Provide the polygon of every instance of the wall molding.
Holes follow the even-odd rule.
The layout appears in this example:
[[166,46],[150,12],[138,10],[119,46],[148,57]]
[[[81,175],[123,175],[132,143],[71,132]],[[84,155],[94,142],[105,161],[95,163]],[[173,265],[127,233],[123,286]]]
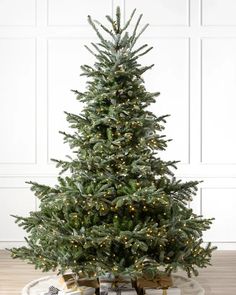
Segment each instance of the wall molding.
[[37,118],[37,38],[23,37],[1,37],[0,35],[0,41],[3,40],[30,40],[34,41],[34,76],[35,74],[34,81],[35,85],[34,94],[34,126],[35,124],[34,131],[34,161],[32,162],[19,162],[21,161],[13,162],[0,162],[0,166],[3,165],[36,165],[37,163]]
[[[226,189],[235,189],[236,169],[236,162],[224,163],[208,163],[204,157],[204,145],[203,130],[205,122],[203,116],[204,99],[203,88],[203,40],[217,39],[221,40],[236,39],[236,25],[208,25],[204,19],[203,0],[186,0],[186,5],[179,4],[184,9],[179,16],[173,18],[177,22],[186,24],[171,24],[173,19],[169,19],[169,25],[161,25],[155,24],[150,26],[142,39],[151,44],[154,40],[186,40],[186,51],[187,67],[187,85],[182,87],[188,87],[184,93],[188,96],[184,102],[184,106],[180,106],[183,116],[187,116],[185,121],[188,125],[186,129],[182,130],[184,140],[183,145],[187,152],[182,156],[187,162],[181,162],[177,165],[178,169],[173,171],[176,177],[186,181],[190,180],[201,179],[205,182],[199,185],[199,197],[197,201],[201,214],[204,210],[204,200],[203,191],[209,189],[221,189],[222,193]],[[0,163],[0,198],[3,189],[18,191],[17,197],[21,197],[23,190],[30,190],[29,185],[23,184],[24,180],[42,181],[48,183],[55,182],[59,172],[50,161],[51,154],[50,137],[50,121],[52,114],[51,105],[49,73],[50,54],[49,43],[56,40],[77,40],[94,41],[94,35],[89,25],[83,24],[71,25],[68,18],[59,15],[55,18],[50,18],[50,0],[34,0],[35,14],[35,23],[27,25],[0,25],[0,39],[35,40],[35,81],[34,114],[35,123],[34,144],[35,162],[20,162]],[[120,5],[122,11],[127,16],[129,0],[109,0],[107,8],[114,14],[115,6]],[[221,249],[230,250],[236,250],[236,241],[222,241],[220,234],[213,243]],[[24,241],[14,241],[14,237],[6,241],[2,241],[0,236],[0,248],[24,243]],[[105,14],[103,8],[96,12],[98,16]],[[213,199],[214,205],[220,206],[218,200]],[[33,20],[31,7],[30,14],[28,20]],[[142,13],[141,9],[137,9],[137,15]],[[157,91],[159,82],[152,78],[157,85]],[[148,9],[154,9],[155,4],[152,5]],[[37,199],[35,198],[35,208],[37,208]],[[63,24],[67,19],[69,24]],[[169,87],[175,87],[172,82]],[[87,15],[83,15],[85,22]],[[228,204],[231,213],[231,204]],[[61,136],[61,143],[63,146],[63,140]],[[55,0],[52,5],[57,5]],[[177,123],[175,128],[180,128]],[[61,25],[53,22],[63,23]],[[148,4],[144,2],[142,6]],[[19,18],[18,22],[23,21]]]

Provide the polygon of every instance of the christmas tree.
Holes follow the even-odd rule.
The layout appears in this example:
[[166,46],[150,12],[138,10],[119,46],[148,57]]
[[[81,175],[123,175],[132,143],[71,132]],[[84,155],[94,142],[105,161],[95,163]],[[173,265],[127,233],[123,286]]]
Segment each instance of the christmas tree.
[[[128,274],[133,277],[143,277],[151,279],[163,273],[168,275],[179,268],[183,269],[189,275],[197,275],[197,268],[203,268],[209,264],[213,248],[210,244],[203,246],[202,233],[209,228],[212,221],[197,215],[188,207],[188,203],[196,193],[198,181],[184,182],[175,178],[173,171],[178,161],[163,161],[159,156],[160,152],[166,149],[168,141],[162,133],[166,116],[156,116],[146,108],[154,102],[159,93],[150,93],[145,88],[142,74],[154,66],[140,66],[138,59],[153,49],[146,44],[137,47],[137,41],[148,25],[138,30],[142,15],[140,15],[131,33],[126,32],[135,13],[135,9],[122,28],[119,6],[114,17],[106,16],[110,24],[109,28],[88,16],[88,20],[98,37],[98,43],[91,43],[92,48],[86,47],[97,59],[93,66],[85,65],[81,67],[84,75],[88,78],[86,92],[74,91],[78,100],[85,104],[81,114],[65,113],[73,133],[62,132],[65,142],[69,144],[74,154],[67,161],[54,159],[61,172],[58,178],[58,183],[53,187],[31,182],[31,188],[40,201],[40,207],[38,211],[30,213],[29,217],[14,216],[21,227],[27,231],[26,246],[10,249],[13,258],[19,258],[27,261],[43,271],[58,270],[60,274],[70,269],[75,274],[90,277],[96,276],[109,272],[115,275]],[[108,37],[102,36],[102,29]]]

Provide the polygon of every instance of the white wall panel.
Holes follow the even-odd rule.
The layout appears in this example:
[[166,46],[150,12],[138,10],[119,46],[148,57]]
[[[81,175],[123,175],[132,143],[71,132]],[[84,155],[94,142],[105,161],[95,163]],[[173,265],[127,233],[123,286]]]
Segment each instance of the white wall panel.
[[0,0],[0,26],[17,25],[35,25],[36,18],[35,17],[35,9],[36,9],[35,5],[36,5],[35,0]]
[[30,211],[34,211],[36,208],[35,198],[32,193],[29,189],[16,187],[18,188],[0,188],[0,199],[1,203],[0,212],[0,241],[23,241],[26,234],[24,230],[14,223],[15,218],[11,217],[10,214],[15,215],[24,216],[28,216]]
[[234,0],[202,0],[202,25],[210,26],[213,25],[220,26],[218,25],[235,26],[236,24],[236,1]]
[[236,80],[236,39],[219,38],[213,39],[208,38],[202,40],[202,161],[205,163],[236,163],[236,138],[235,134],[236,118],[235,114]]
[[189,26],[189,0],[145,0],[145,2],[142,0],[125,0],[125,7],[126,17],[127,19],[135,7],[137,10],[137,14],[144,14],[143,21],[149,23],[153,26],[167,26],[171,25],[178,26]]
[[149,108],[157,115],[172,114],[167,119],[166,129],[162,132],[167,136],[167,139],[173,139],[173,141],[169,142],[167,150],[161,154],[164,159],[168,159],[181,160],[182,163],[189,163],[189,103],[189,40],[182,38],[175,38],[171,39],[167,38],[156,38],[151,41],[145,39],[143,43],[147,42],[155,48],[142,60],[142,64],[145,65],[155,64],[154,68],[146,72],[144,76],[146,88],[151,91],[158,91],[162,94],[157,98],[157,103]]
[[1,79],[0,88],[0,126],[1,144],[0,163],[34,163],[36,158],[35,143],[35,106],[36,102],[35,85],[35,39],[0,39],[0,75]]
[[80,0],[48,0],[48,24],[51,25],[71,25],[69,26],[76,25],[74,26],[81,25],[88,25],[87,19],[87,15],[91,15],[94,18],[103,18],[107,14],[111,15],[112,11],[112,0],[88,0],[84,1]]
[[49,40],[48,45],[48,120],[48,158],[65,158],[65,154],[72,154],[68,146],[68,145],[63,144],[63,136],[58,133],[59,130],[63,131],[72,132],[68,129],[68,125],[64,111],[78,113],[82,110],[82,105],[76,100],[76,96],[69,89],[75,89],[80,91],[84,90],[86,78],[80,76],[81,71],[80,66],[85,63],[91,63],[91,54],[84,48],[84,44],[89,42],[86,40],[82,39],[56,39],[52,40]]
[[189,202],[189,206],[193,211],[195,214],[200,215],[202,214],[202,201],[201,194],[201,190],[200,188],[197,192],[197,193],[193,198],[191,202]]
[[137,8],[137,15],[143,13],[142,25],[150,22],[150,26],[141,38],[141,43],[147,43],[154,46],[154,50],[141,60],[142,65],[155,63],[155,67],[144,76],[147,89],[151,91],[161,91],[156,103],[149,108],[158,115],[171,114],[167,121],[166,128],[162,133],[173,139],[160,157],[167,160],[182,160],[176,173],[177,177],[186,180],[204,180],[200,190],[190,205],[194,212],[208,217],[215,216],[216,220],[205,239],[216,241],[220,249],[236,249],[234,212],[236,191],[235,187],[236,173],[236,139],[234,127],[236,123],[235,115],[236,79],[236,0],[106,0],[0,0],[0,134],[1,138],[0,153],[0,198],[5,207],[0,208],[0,222],[5,225],[0,228],[0,248],[17,245],[23,241],[23,233],[8,214],[27,215],[37,204],[33,195],[23,181],[32,180],[53,185],[56,181],[57,171],[50,163],[49,158],[65,158],[65,154],[71,154],[69,147],[63,144],[63,139],[58,130],[70,131],[63,111],[79,113],[83,107],[69,90],[74,88],[83,91],[86,78],[80,76],[80,65],[85,63],[93,64],[93,57],[82,46],[94,40],[95,34],[87,22],[87,15],[106,23],[105,15],[110,14],[119,4],[127,19],[133,9]]
[[211,228],[211,229],[204,233],[204,241],[223,242],[236,242],[236,228],[235,219],[236,197],[235,199],[236,193],[236,188],[203,188],[202,191],[202,208],[204,217],[208,217],[209,218],[214,217],[215,219]]

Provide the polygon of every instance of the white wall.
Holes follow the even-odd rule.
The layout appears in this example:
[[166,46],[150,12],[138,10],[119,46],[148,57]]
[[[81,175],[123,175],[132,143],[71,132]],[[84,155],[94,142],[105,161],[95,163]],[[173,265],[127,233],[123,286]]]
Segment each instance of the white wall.
[[148,89],[162,92],[160,98],[152,110],[158,114],[171,113],[166,129],[167,136],[174,139],[163,157],[182,161],[176,174],[186,180],[195,179],[204,180],[192,205],[197,213],[217,217],[211,230],[205,237],[206,242],[211,240],[222,249],[236,249],[236,221],[234,217],[236,204],[236,137],[235,133],[236,119],[235,113],[236,103],[236,1],[230,0],[119,0],[4,0],[0,0],[0,134],[1,138],[0,153],[0,247],[22,244],[24,233],[14,223],[9,214],[26,215],[29,211],[37,209],[37,202],[24,181],[31,180],[53,184],[58,172],[50,162],[51,157],[63,158],[69,152],[57,130],[67,130],[67,125],[63,114],[63,110],[78,112],[82,109],[69,89],[83,90],[85,80],[79,77],[81,63],[91,63],[92,59],[83,46],[96,38],[86,19],[88,13],[100,20],[105,20],[103,15],[111,13],[118,3],[127,16],[135,6],[139,13],[144,13],[143,23],[150,22],[150,27],[144,35],[142,41],[156,47],[147,57],[143,58],[143,63],[156,63],[156,68],[145,75]]

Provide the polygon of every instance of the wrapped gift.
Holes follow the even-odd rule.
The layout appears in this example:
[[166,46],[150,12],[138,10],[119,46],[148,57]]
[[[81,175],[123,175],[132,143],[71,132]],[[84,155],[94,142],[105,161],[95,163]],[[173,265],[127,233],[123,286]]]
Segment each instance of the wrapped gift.
[[100,295],[121,295],[121,293],[124,295],[137,295],[135,288],[132,285],[132,283],[130,277],[126,276],[119,276],[115,277],[110,274],[108,274],[108,275],[100,277],[99,276],[100,290]]
[[67,274],[63,274],[59,279],[59,283],[63,286],[61,287],[65,290],[69,290],[77,287],[78,286],[75,275],[71,273]]
[[128,276],[115,276],[112,274],[108,273],[108,274],[99,277],[99,285],[101,286],[116,287],[120,286],[120,285],[128,287],[132,287],[132,285],[131,278]]
[[67,290],[59,291],[58,295],[93,295],[94,293],[94,288],[82,286],[81,287],[77,287],[73,289],[69,290]]
[[91,287],[96,289],[99,288],[99,283],[97,279],[91,279],[81,278],[77,281],[79,286],[84,286]]
[[171,276],[167,276],[168,275],[164,276],[158,276],[154,279],[152,280],[148,280],[144,278],[138,278],[136,283],[138,288],[142,288],[140,289],[146,288],[153,289],[157,288],[162,289],[166,289],[173,286],[173,284]]
[[60,277],[59,282],[62,286],[64,290],[69,290],[74,289],[79,286],[83,286],[90,287],[94,289],[95,289],[99,288],[99,284],[97,279],[93,279],[79,278],[77,279],[75,275],[71,273],[67,273],[69,274],[65,274]]

